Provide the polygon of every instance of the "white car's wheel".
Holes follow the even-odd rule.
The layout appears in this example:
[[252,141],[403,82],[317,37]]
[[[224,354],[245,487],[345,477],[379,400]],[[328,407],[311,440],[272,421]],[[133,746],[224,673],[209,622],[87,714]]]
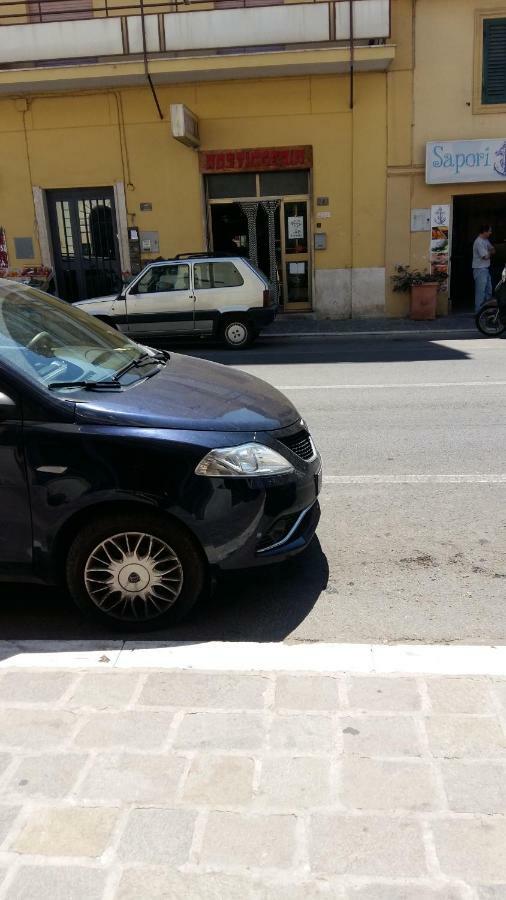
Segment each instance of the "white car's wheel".
[[225,343],[230,349],[241,349],[247,346],[253,341],[255,334],[251,324],[246,320],[239,317],[234,317],[225,322],[222,328],[222,336]]

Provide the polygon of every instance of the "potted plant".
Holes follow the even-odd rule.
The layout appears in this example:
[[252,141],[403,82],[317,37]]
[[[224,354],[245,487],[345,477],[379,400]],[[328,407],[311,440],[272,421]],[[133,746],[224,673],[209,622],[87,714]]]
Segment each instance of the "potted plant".
[[436,318],[437,292],[447,280],[447,274],[433,273],[427,271],[411,270],[409,266],[398,265],[392,279],[394,292],[410,292],[410,317],[415,320],[427,320]]

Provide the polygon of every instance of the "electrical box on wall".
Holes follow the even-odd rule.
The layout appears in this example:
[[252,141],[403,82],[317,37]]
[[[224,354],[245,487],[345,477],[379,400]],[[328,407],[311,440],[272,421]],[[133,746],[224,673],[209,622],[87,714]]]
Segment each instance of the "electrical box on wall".
[[30,237],[14,237],[15,254],[18,260],[34,260],[34,250],[33,239]]
[[327,234],[323,232],[319,232],[314,235],[314,250],[323,250],[327,249]]
[[140,240],[142,253],[159,253],[159,233],[156,231],[140,231]]

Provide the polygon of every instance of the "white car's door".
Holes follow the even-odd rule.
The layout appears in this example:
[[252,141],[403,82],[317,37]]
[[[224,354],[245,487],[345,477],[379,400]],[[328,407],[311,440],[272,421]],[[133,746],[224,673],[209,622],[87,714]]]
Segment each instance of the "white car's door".
[[186,262],[177,263],[155,264],[146,269],[139,280],[126,292],[127,329],[129,334],[147,335],[152,334],[182,334],[194,332],[194,297],[190,280],[190,265]]
[[242,275],[240,269],[240,262],[236,265],[233,260],[208,260],[194,263],[193,272],[195,303],[195,330],[201,333],[209,333],[213,331],[216,323],[222,314],[228,310],[232,311],[245,310],[258,304],[258,300],[246,274]]

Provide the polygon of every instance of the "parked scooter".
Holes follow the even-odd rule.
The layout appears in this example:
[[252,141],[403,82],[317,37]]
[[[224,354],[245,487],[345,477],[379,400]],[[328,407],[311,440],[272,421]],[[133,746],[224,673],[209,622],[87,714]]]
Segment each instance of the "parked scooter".
[[502,272],[501,279],[495,287],[493,297],[482,305],[475,318],[475,322],[477,327],[481,333],[488,337],[499,336],[506,330],[506,265]]

